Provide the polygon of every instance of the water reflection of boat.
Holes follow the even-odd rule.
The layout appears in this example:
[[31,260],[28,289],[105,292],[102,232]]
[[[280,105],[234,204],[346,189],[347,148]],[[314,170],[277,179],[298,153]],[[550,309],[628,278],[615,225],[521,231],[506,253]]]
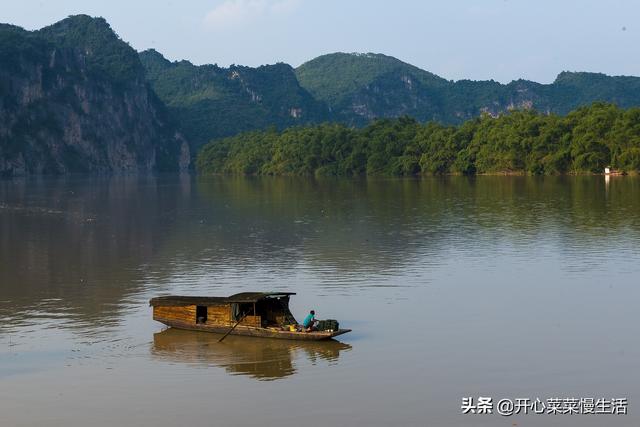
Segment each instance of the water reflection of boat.
[[331,321],[332,326],[306,331],[301,329],[289,309],[289,300],[292,292],[245,292],[226,297],[166,296],[152,298],[149,303],[153,308],[153,319],[175,328],[220,333],[292,340],[325,340],[352,331],[349,329],[339,329],[339,324],[335,321]]
[[341,351],[349,351],[352,346],[334,340],[316,341],[292,341],[268,339],[258,340],[240,336],[229,336],[223,343],[218,342],[221,335],[169,328],[161,332],[155,333],[151,353],[155,358],[166,361],[204,366],[213,365],[222,367],[232,374],[247,375],[260,380],[273,380],[292,375],[296,372],[295,359],[305,358],[314,363],[323,360],[332,363],[337,363]]

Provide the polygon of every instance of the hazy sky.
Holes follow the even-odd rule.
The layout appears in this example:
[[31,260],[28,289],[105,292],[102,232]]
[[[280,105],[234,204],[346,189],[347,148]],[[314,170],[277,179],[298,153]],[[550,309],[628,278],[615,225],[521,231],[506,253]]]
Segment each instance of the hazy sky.
[[550,83],[560,71],[594,71],[617,75],[640,75],[640,0],[443,0],[439,1],[393,0],[129,0],[91,1],[87,0],[1,0],[0,20],[34,30],[73,14],[83,13],[105,17],[117,33],[137,50],[153,47],[172,60],[186,59],[197,64],[214,63],[225,66],[233,63],[252,66],[283,61],[296,66],[318,55],[337,51],[386,53],[449,79],[494,79],[505,83],[518,77]]

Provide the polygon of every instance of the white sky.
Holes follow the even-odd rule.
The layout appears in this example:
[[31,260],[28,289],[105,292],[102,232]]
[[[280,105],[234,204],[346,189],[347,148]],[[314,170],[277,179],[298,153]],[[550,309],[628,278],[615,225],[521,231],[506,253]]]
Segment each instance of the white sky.
[[446,1],[392,0],[127,0],[94,1],[86,0],[0,0],[0,21],[34,29],[50,24],[72,14],[84,13],[106,18],[117,33],[137,50],[153,47],[172,60],[187,59],[197,64],[216,63],[224,67],[232,63],[253,66],[281,61],[296,66],[321,54],[333,52],[372,52],[388,54],[449,79],[493,79],[503,82],[523,78],[548,83],[561,71],[593,71],[616,75],[640,75],[638,56],[640,41],[640,1],[614,0],[450,0]]

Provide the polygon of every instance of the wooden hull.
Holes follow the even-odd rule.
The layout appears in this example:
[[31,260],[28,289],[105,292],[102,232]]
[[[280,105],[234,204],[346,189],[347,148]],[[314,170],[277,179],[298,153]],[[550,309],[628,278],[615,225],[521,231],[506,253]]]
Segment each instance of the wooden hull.
[[[350,332],[350,329],[342,329],[332,332],[324,331],[302,332],[294,332],[270,329],[251,326],[239,325],[231,332],[231,335],[235,335],[292,340],[306,340],[311,341],[326,340]],[[196,324],[179,320],[155,319],[158,321],[174,328],[210,332],[224,334],[228,332],[231,327],[226,325]]]

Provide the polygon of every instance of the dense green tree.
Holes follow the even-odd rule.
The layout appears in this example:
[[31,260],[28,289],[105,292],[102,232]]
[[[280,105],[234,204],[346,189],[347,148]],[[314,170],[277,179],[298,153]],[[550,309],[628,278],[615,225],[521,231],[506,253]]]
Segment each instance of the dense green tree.
[[640,171],[640,109],[621,109],[611,104],[595,103],[576,110],[564,117],[527,110],[517,110],[495,117],[486,114],[457,126],[447,126],[432,122],[421,124],[411,118],[381,119],[363,128],[355,129],[339,124],[326,124],[310,127],[294,127],[281,132],[271,129],[265,132],[252,132],[213,142],[205,146],[198,158],[198,168],[203,173],[229,173],[285,175],[382,175],[520,173],[527,174],[600,173],[607,164],[630,173]]

